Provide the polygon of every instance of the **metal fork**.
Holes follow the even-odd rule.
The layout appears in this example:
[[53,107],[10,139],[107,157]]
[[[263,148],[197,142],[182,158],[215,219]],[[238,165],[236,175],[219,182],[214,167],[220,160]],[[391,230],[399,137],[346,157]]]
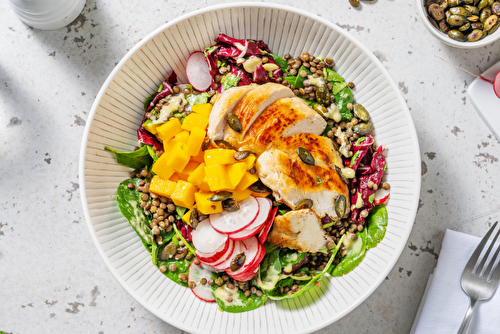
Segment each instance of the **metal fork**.
[[[464,292],[469,296],[470,304],[459,330],[457,334],[465,334],[469,326],[477,302],[487,300],[491,298],[498,286],[500,279],[500,263],[492,272],[492,268],[500,252],[500,247],[498,247],[494,255],[488,264],[484,274],[481,276],[486,262],[490,253],[493,248],[500,233],[500,229],[496,234],[491,244],[478,266],[476,270],[474,270],[481,254],[489,238],[493,232],[498,222],[495,223],[481,241],[470,258],[463,272],[461,279],[461,286]],[[487,279],[491,276],[490,280]]]

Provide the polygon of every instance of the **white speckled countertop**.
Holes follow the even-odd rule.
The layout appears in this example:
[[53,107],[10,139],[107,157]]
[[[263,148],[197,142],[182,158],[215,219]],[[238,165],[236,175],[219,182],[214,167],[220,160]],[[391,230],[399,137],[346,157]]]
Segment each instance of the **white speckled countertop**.
[[[108,75],[126,52],[152,30],[186,12],[227,1],[108,1],[88,0],[82,14],[70,26],[54,31],[34,30],[18,20],[5,1],[0,2],[0,258],[0,331],[14,333],[181,333],[181,331],[160,320],[140,306],[115,280],[100,257],[90,237],[81,208],[78,180],[78,162],[80,145],[88,113],[96,95]],[[404,252],[384,283],[365,302],[346,317],[317,333],[408,333],[411,326],[428,278],[437,261],[441,242],[446,228],[482,236],[491,224],[500,219],[500,206],[498,199],[500,172],[500,144],[490,132],[466,97],[465,91],[474,78],[437,59],[437,55],[478,74],[500,60],[500,43],[470,51],[451,48],[434,39],[422,25],[414,7],[414,1],[385,1],[363,2],[360,10],[352,9],[347,0],[331,1],[326,9],[322,1],[306,1],[290,0],[273,2],[295,6],[319,15],[343,27],[373,51],[398,84],[409,106],[418,133],[422,160],[422,184],[419,209],[413,230]]]

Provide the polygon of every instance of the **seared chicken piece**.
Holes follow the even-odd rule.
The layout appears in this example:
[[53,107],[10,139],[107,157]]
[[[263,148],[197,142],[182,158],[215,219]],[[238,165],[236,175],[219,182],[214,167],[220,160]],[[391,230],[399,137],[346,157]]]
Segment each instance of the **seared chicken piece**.
[[239,119],[242,126],[242,130],[240,136],[240,140],[244,138],[247,132],[255,121],[264,111],[269,106],[281,98],[291,97],[295,96],[292,90],[280,84],[272,83],[267,83],[252,90],[245,95],[234,109],[233,112]]
[[255,121],[242,142],[239,146],[241,150],[249,150],[258,155],[262,154],[277,138],[303,133],[310,133],[320,135],[324,130],[327,124],[325,120],[306,103],[300,98],[296,97],[279,99],[269,106]]
[[[276,140],[270,148],[259,156],[255,165],[260,180],[273,191],[273,196],[293,209],[304,199],[309,199],[313,201],[312,209],[321,217],[327,215],[334,219],[338,218],[335,209],[335,201],[340,194],[346,196],[346,214],[350,211],[348,187],[341,179],[334,167],[336,165],[341,168],[343,167],[340,157],[333,147],[330,139],[310,134],[300,134]],[[305,164],[297,154],[297,147],[306,148],[316,160],[314,165]]]
[[208,136],[212,141],[224,139],[224,133],[227,123],[227,115],[234,109],[247,93],[256,88],[256,86],[240,86],[238,87],[234,87],[221,94],[219,99],[216,102],[213,107],[209,117],[209,123],[207,133]]
[[333,240],[325,232],[321,224],[321,220],[313,210],[309,209],[301,209],[303,210],[292,211],[288,212],[284,215],[277,216],[274,221],[273,229],[269,235],[267,241],[282,248],[286,247],[297,250],[300,252],[327,252],[327,243]]

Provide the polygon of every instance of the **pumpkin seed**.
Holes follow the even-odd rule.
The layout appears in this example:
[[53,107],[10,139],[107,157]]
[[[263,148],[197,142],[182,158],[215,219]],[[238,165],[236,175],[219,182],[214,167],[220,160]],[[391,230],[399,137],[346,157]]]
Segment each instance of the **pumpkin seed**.
[[491,5],[491,9],[494,14],[499,15],[500,15],[500,2],[495,2]]
[[358,123],[354,128],[354,133],[360,136],[362,136],[366,135],[370,133],[374,130],[374,126],[372,124],[368,123]]
[[462,5],[464,3],[463,0],[448,0],[448,6],[450,7],[454,7]]
[[330,103],[330,94],[326,85],[320,85],[322,86],[318,86],[316,90],[316,97],[317,101],[321,104],[325,104]]
[[466,31],[470,28],[471,24],[468,22],[466,23],[462,26],[457,29],[462,32]]
[[445,18],[444,10],[440,5],[436,4],[431,4],[428,9],[430,15],[437,21],[439,21]]
[[343,175],[342,170],[341,168],[335,165],[335,169],[342,181],[347,185],[349,185],[349,183],[346,177]]
[[467,41],[469,42],[473,42],[477,41],[482,37],[483,33],[483,31],[478,29],[474,29],[467,37]]
[[258,181],[250,185],[248,189],[256,193],[261,193],[259,194],[270,192],[270,189],[266,186],[260,181]]
[[246,159],[252,152],[247,150],[245,151],[239,151],[235,152],[233,156],[235,160],[240,161]]
[[336,213],[339,218],[343,218],[346,212],[346,205],[347,207],[346,197],[343,195],[339,195],[335,200],[335,211]]
[[497,20],[497,22],[488,32],[488,34],[494,34],[492,33],[496,32],[500,25],[500,21]]
[[446,20],[441,20],[439,23],[439,27],[442,32],[446,33],[450,30],[450,26],[447,24]]
[[215,193],[206,200],[208,200],[214,202],[220,202],[225,200],[229,198],[233,195],[231,192],[227,191],[220,191]]
[[314,158],[308,150],[302,147],[300,147],[297,149],[297,153],[300,159],[306,164],[314,166],[315,164],[315,160]]
[[437,22],[430,16],[428,16],[428,18],[432,25],[437,29],[439,29],[439,26]]
[[237,254],[231,261],[230,266],[231,271],[235,272],[236,271],[242,267],[245,262],[246,258],[245,254],[243,253],[239,253],[241,254]]
[[207,150],[210,146],[210,139],[207,138],[203,143],[202,146],[202,151],[203,151]]
[[214,142],[219,148],[228,149],[233,149],[234,151],[234,147],[228,142],[224,140],[215,140]]
[[481,12],[480,16],[480,20],[484,25],[484,23],[488,17],[490,17],[492,14],[492,12],[490,8],[484,8]]
[[159,255],[159,260],[164,261],[166,261],[171,258],[176,254],[177,250],[176,244],[170,243],[166,246],[165,246]]
[[453,39],[459,41],[465,41],[465,35],[461,32],[455,29],[448,31],[448,36]]
[[227,116],[227,122],[230,127],[235,131],[241,134],[242,128],[241,122],[237,115],[233,113],[229,113]]
[[239,210],[240,208],[235,199],[233,198],[228,198],[222,202],[222,207],[224,211],[230,212],[234,212]]
[[310,199],[305,199],[301,201],[300,201],[295,208],[295,210],[307,209],[311,209],[313,205],[313,201]]
[[198,225],[199,221],[199,214],[197,208],[194,208],[191,210],[190,219],[189,219],[191,227],[195,230]]
[[463,7],[454,7],[449,9],[450,12],[455,15],[459,15],[466,16],[466,17],[471,15],[471,13]]
[[464,8],[468,11],[469,11],[471,15],[479,15],[479,9],[475,6],[469,5],[465,5]]
[[472,15],[468,17],[467,16],[467,20],[470,22],[477,22],[479,19],[480,18],[476,15]]
[[318,103],[314,105],[313,108],[317,113],[324,117],[327,117],[325,116],[328,112],[328,111],[326,107],[325,107],[321,104]]
[[480,0],[480,1],[477,7],[480,11],[488,6],[488,0]]
[[484,26],[483,23],[479,22],[475,22],[471,24],[471,29],[474,30],[478,30],[476,29],[482,30]]
[[465,16],[452,14],[451,16],[447,18],[447,22],[449,25],[454,27],[461,26],[466,23],[466,18]]
[[356,103],[354,106],[354,114],[359,118],[364,121],[368,121],[370,118],[370,116],[367,110],[360,104]]
[[494,15],[489,16],[484,22],[484,29],[485,31],[489,31],[497,22],[498,20],[498,16],[493,14]]

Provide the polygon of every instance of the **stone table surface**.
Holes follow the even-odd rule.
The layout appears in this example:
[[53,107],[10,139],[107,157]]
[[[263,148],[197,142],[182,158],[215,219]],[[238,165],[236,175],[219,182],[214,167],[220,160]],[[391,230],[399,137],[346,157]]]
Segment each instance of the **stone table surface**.
[[[89,234],[80,203],[78,164],[80,146],[88,113],[102,84],[118,62],[136,43],[159,26],[193,10],[227,1],[223,0],[187,1],[112,1],[88,0],[82,14],[67,27],[53,31],[40,31],[24,25],[10,9],[6,1],[0,1],[0,283],[0,330],[11,333],[182,333],[178,329],[160,320],[135,301],[116,281],[100,257]],[[321,16],[341,26],[370,49],[387,69],[406,99],[418,133],[422,163],[422,183],[419,208],[412,233],[400,258],[384,282],[363,304],[341,320],[323,329],[317,333],[409,333],[428,278],[436,264],[445,228],[481,235],[500,217],[498,198],[500,171],[500,145],[482,121],[466,96],[466,89],[474,78],[434,57],[440,56],[475,73],[481,73],[500,59],[500,42],[483,48],[467,51],[446,46],[427,33],[417,13],[414,1],[385,1],[363,2],[360,10],[352,9],[347,0],[323,1],[270,1],[290,5]]]

